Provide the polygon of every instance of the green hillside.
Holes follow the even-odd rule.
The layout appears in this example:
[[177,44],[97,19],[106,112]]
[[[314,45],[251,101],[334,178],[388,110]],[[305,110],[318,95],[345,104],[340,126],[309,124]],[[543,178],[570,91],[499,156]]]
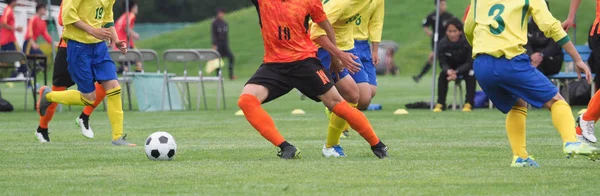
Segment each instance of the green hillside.
[[[424,17],[435,9],[431,1],[408,0],[387,0],[386,5],[386,18],[383,39],[392,40],[400,44],[400,49],[396,56],[396,63],[401,67],[402,75],[409,75],[418,72],[430,50],[429,39],[422,31],[421,22]],[[263,50],[256,12],[254,8],[246,8],[230,14],[226,17],[231,27],[230,37],[231,47],[236,56],[236,71],[238,76],[248,77],[262,61]],[[143,48],[155,49],[160,53],[169,48],[210,48],[210,20],[205,20],[185,28],[142,41],[137,45]],[[584,44],[587,40],[587,34],[589,26],[594,19],[594,1],[584,1],[580,7],[578,17],[579,28],[577,32],[577,44]],[[558,19],[563,20],[568,13],[569,1],[552,0],[550,4],[552,12]],[[463,0],[461,1],[448,1],[448,10],[456,16],[462,17],[465,8],[470,1]]]

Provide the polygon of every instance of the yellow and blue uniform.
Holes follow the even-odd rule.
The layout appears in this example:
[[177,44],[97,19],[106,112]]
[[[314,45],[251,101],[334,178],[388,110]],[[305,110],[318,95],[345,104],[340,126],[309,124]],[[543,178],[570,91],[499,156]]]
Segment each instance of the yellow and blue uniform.
[[64,26],[63,39],[68,40],[67,49],[67,59],[69,72],[73,80],[78,86],[78,90],[83,93],[90,93],[95,91],[94,81],[100,81],[117,80],[115,63],[109,57],[107,44],[102,40],[96,38],[75,26],[74,22],[81,21],[95,28],[106,28],[114,26],[114,15],[112,10],[115,0],[97,0],[93,1],[81,0],[69,0],[64,2],[62,9],[62,18]]
[[[331,23],[335,32],[336,44],[339,49],[359,57],[359,52],[354,47],[354,38],[353,34],[355,25],[361,23],[361,12],[368,7],[371,1],[363,0],[322,0],[324,10],[330,23]],[[349,75],[353,77],[356,83],[364,83],[369,82],[366,71],[361,66],[361,70],[351,75],[346,68],[338,74],[334,74],[333,78],[335,82]],[[331,55],[323,48],[319,47],[317,54],[317,56],[328,72],[330,71]],[[311,27],[311,39],[314,40],[321,36],[326,36],[325,30],[319,27],[317,23],[313,23]],[[360,63],[359,58],[355,62]]]
[[368,76],[369,84],[377,86],[376,73],[376,68],[373,63],[372,56],[372,52],[368,40],[372,42],[381,42],[384,20],[385,11],[384,4],[384,0],[372,0],[366,9],[361,13],[360,22],[356,22],[356,27],[354,28],[355,50],[358,50],[360,59],[363,66]]
[[471,0],[471,8],[465,22],[465,34],[469,42],[473,47],[473,56],[475,60],[473,66],[476,78],[482,88],[498,109],[504,113],[508,113],[519,98],[538,108],[553,98],[557,93],[557,89],[544,75],[531,65],[530,58],[526,55],[524,46],[527,42],[528,19],[532,16],[535,22],[547,37],[551,37],[561,46],[570,41],[568,36],[562,28],[561,23],[551,15],[544,0]]

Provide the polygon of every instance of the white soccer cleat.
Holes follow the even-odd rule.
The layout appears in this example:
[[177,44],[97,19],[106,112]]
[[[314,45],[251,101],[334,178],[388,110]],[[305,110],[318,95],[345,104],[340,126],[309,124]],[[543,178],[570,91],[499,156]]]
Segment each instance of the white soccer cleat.
[[593,121],[586,121],[582,119],[583,115],[581,115],[577,120],[577,125],[581,130],[583,139],[588,142],[595,143],[597,142],[597,139],[595,135],[595,122]]
[[325,147],[327,146],[325,144],[322,150],[323,156],[328,157],[346,157],[342,147],[340,145],[336,145],[329,148]]
[[37,138],[39,142],[43,143],[47,143],[50,142],[49,135],[48,137],[48,133],[47,131],[45,132],[37,132],[35,133],[35,137]]
[[76,120],[76,124],[80,127],[82,135],[90,139],[94,137],[94,134],[90,126],[89,125],[89,120],[85,120],[81,118],[77,117]]

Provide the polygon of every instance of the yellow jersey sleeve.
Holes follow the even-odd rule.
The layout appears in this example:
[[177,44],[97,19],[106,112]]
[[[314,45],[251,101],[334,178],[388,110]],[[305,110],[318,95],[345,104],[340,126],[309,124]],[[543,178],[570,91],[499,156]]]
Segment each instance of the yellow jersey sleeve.
[[76,22],[81,20],[78,13],[78,9],[80,5],[83,0],[64,0],[61,12],[62,10],[62,15],[63,25],[65,26],[70,25]]
[[106,9],[105,14],[103,18],[103,27],[107,28],[110,27],[114,26],[114,15],[113,8],[115,1],[116,0],[113,0],[110,2],[109,9]]
[[384,0],[378,0],[376,6],[375,6],[370,19],[369,24],[369,38],[371,42],[381,42],[384,21],[385,11],[385,5]]
[[[329,1],[324,1],[323,8],[327,16],[328,21],[333,25],[337,21],[339,20],[343,13],[344,9],[344,7],[338,2],[342,2],[340,1],[328,0]],[[311,40],[314,40],[321,36],[325,36],[327,35],[324,29],[323,29],[316,23],[312,23],[311,32]]]
[[473,4],[474,6],[474,0],[471,0],[470,8],[467,14],[467,15],[464,26],[464,33],[467,40],[472,47],[473,45],[473,40],[474,36],[473,33],[476,25],[475,22],[475,18]]
[[561,22],[554,18],[550,12],[544,0],[531,0],[530,4],[531,8],[530,11],[533,18],[539,28],[544,34],[547,37],[551,38],[561,46],[570,41],[568,34],[562,29]]

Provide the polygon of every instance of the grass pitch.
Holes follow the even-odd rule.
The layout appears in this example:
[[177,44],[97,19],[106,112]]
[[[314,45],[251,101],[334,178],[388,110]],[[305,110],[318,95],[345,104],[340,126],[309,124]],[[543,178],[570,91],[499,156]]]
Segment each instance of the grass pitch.
[[[265,106],[285,138],[302,150],[302,160],[281,160],[275,156],[277,149],[264,139],[240,116],[233,116],[237,109],[235,102],[244,80],[228,82],[226,87],[229,109],[224,110],[194,111],[145,113],[125,111],[125,129],[130,141],[137,143],[139,147],[115,147],[110,145],[110,129],[107,116],[101,107],[91,118],[91,125],[96,134],[96,139],[85,139],[79,132],[73,120],[79,115],[80,108],[74,107],[71,113],[65,110],[56,114],[50,126],[52,143],[40,144],[33,138],[39,117],[32,111],[22,111],[22,103],[14,103],[19,111],[11,113],[0,113],[0,147],[2,151],[0,161],[0,194],[21,195],[137,195],[160,194],[221,195],[329,195],[338,194],[361,195],[367,194],[400,195],[507,195],[512,194],[543,195],[589,194],[597,190],[599,162],[593,162],[584,158],[568,159],[562,154],[560,137],[551,124],[549,112],[542,110],[530,110],[528,121],[528,151],[536,157],[542,168],[510,168],[511,153],[504,129],[504,115],[494,110],[480,109],[470,113],[447,111],[439,114],[424,110],[409,110],[410,114],[395,116],[392,112],[409,102],[427,100],[429,84],[423,83],[416,85],[408,79],[382,77],[378,95],[373,102],[383,104],[384,110],[366,112],[379,136],[390,148],[388,159],[380,160],[373,155],[367,143],[355,132],[342,142],[348,158],[323,158],[320,151],[326,136],[327,122],[322,104],[299,100],[298,95],[293,92]],[[143,141],[154,131],[167,131],[176,138],[178,150],[175,160],[167,162],[148,161],[143,150]],[[3,95],[10,100],[19,100],[22,96],[22,88],[8,89],[3,87]],[[308,113],[302,116],[294,116],[289,113],[298,107]]]

